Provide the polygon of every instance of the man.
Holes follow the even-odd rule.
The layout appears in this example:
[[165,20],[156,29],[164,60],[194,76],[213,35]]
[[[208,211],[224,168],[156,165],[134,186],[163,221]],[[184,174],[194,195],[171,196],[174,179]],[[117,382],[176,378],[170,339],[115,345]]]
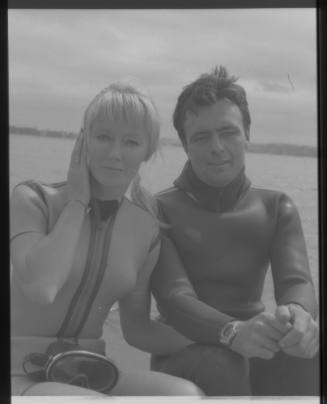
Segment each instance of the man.
[[[173,187],[157,195],[163,221],[168,224],[162,243],[162,249],[152,281],[153,292],[163,319],[195,343],[172,356],[153,356],[152,369],[183,377],[196,383],[208,395],[319,395],[319,382],[317,306],[300,219],[295,205],[288,196],[280,192],[252,187],[245,173],[245,152],[250,130],[250,117],[245,90],[221,66],[209,74],[204,74],[185,88],[179,96],[174,114],[174,124],[189,160]],[[277,308],[274,312],[267,312],[261,301],[265,276],[269,265],[272,271]]]

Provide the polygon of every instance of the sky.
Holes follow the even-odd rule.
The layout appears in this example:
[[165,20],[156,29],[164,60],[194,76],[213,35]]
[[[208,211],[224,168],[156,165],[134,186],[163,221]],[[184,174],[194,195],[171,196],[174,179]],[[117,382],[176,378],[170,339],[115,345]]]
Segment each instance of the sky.
[[224,65],[231,74],[239,77],[239,83],[246,88],[252,121],[250,138],[254,143],[284,143],[317,145],[316,9],[278,9],[254,9],[206,10],[202,9],[164,10],[8,10],[9,74],[9,116],[11,125],[77,132],[80,128],[84,110],[96,93],[114,81],[128,78],[147,90],[153,98],[161,115],[161,137],[177,137],[171,118],[178,96],[184,87],[203,73],[209,72],[217,65]]

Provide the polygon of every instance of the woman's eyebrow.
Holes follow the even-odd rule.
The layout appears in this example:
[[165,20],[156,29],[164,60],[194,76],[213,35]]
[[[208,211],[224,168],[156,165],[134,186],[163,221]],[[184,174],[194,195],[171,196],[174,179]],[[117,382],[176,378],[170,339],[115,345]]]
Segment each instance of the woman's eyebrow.
[[111,128],[109,124],[105,125],[100,125],[96,126],[96,125],[93,126],[93,130],[102,131],[110,132],[111,130]]
[[142,138],[140,137],[142,137],[142,133],[138,132],[127,132],[123,135],[126,137]]

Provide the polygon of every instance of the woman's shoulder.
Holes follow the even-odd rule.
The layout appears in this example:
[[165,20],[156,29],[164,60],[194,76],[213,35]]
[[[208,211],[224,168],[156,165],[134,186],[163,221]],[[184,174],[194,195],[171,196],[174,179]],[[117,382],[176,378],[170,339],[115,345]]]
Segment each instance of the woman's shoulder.
[[61,201],[64,202],[66,197],[66,192],[67,182],[46,183],[32,179],[20,182],[14,186],[12,193],[11,198],[13,202],[28,203],[40,205],[50,205],[60,203]]
[[158,222],[156,212],[156,206],[151,205],[150,209],[148,204],[148,206],[141,204],[134,200],[130,198],[125,196],[123,199],[122,204],[122,208],[128,210],[130,216],[136,220],[144,221],[146,223],[157,224]]
[[20,182],[15,185],[13,189],[13,193],[17,193],[37,194],[41,197],[44,194],[59,193],[63,191],[66,187],[67,181],[48,183],[33,179],[29,179]]

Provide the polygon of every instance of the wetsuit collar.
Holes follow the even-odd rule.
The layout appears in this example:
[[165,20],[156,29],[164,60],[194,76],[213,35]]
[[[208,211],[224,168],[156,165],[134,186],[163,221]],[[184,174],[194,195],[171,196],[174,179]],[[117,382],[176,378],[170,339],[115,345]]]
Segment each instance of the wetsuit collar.
[[124,198],[131,200],[131,195],[132,181],[128,187],[124,194],[122,198],[110,200],[103,200],[95,198],[91,198],[90,206],[93,210],[97,220],[101,222],[107,220],[116,213],[118,209]]
[[175,180],[174,185],[188,194],[200,204],[204,209],[212,211],[219,212],[230,210],[235,204],[240,197],[250,186],[250,181],[245,175],[245,171],[244,167],[238,175],[231,183],[224,187],[213,187],[206,184],[197,177],[192,168],[190,161],[188,159],[179,177]]
[[116,200],[101,200],[95,199],[97,200],[93,200],[94,208],[100,220],[101,221],[105,221],[110,217],[115,214],[118,209],[120,201]]

